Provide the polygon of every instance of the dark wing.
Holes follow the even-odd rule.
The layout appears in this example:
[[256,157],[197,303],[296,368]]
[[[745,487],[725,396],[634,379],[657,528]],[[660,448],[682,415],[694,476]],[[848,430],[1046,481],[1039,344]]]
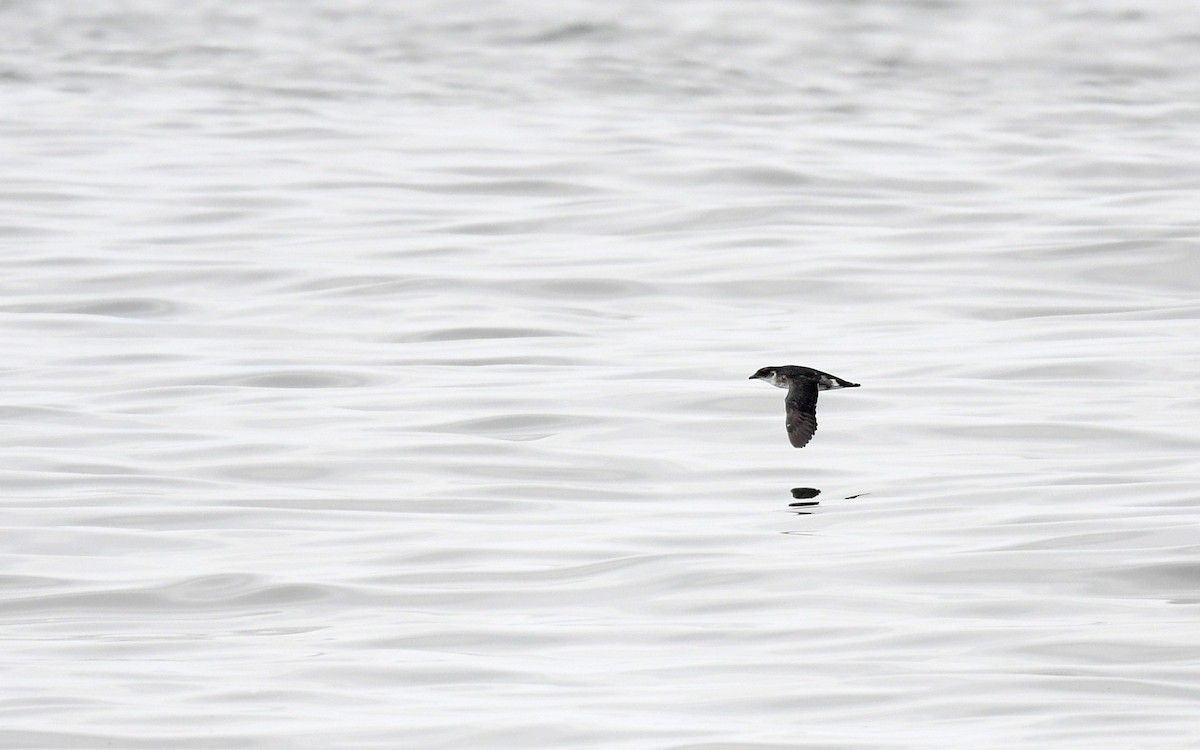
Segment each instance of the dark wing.
[[817,422],[815,413],[819,387],[815,381],[797,381],[792,383],[785,400],[786,418],[786,429],[791,445],[796,448],[801,448],[808,444],[817,430]]

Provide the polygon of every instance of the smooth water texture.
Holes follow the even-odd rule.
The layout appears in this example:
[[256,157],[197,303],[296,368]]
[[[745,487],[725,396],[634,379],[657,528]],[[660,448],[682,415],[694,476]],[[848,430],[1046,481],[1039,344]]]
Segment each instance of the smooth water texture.
[[[1200,98],[1200,18],[1191,2],[639,2],[117,1],[60,4],[16,0],[0,5],[0,334],[3,392],[0,746],[7,748],[595,748],[897,750],[1194,748],[1200,746],[1200,387]],[[863,387],[821,394],[817,437],[800,452],[787,445],[781,391],[746,378],[761,366],[786,363],[822,368]],[[821,493],[793,508],[794,487]]]

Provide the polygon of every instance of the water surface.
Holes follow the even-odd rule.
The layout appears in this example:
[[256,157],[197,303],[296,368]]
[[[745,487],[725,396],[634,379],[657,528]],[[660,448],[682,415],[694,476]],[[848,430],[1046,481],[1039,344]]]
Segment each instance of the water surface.
[[[879,2],[452,3],[112,2],[73,8],[14,1],[1,8],[0,87],[8,113],[0,124],[0,341],[3,345],[3,670],[0,743],[9,748],[829,748],[1195,748],[1200,739],[1197,475],[1200,123],[1194,50],[1200,24],[1189,3]],[[864,385],[821,396],[819,434],[802,452],[787,445],[780,392],[745,378],[762,365],[813,365]],[[815,506],[789,507],[794,487],[819,488]]]

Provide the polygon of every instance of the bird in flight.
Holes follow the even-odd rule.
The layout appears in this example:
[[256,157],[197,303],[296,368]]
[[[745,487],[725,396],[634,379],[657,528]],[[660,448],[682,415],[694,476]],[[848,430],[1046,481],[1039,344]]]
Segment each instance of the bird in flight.
[[763,380],[777,387],[789,389],[785,399],[786,429],[791,446],[801,448],[808,444],[817,430],[817,423],[815,413],[819,391],[857,387],[861,385],[812,368],[797,366],[762,367],[748,379]]

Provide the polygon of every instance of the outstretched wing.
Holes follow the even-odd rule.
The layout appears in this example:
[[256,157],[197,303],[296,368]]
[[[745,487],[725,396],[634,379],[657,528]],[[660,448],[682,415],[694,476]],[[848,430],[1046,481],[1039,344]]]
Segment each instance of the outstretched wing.
[[817,430],[817,422],[815,414],[818,392],[818,384],[814,381],[793,381],[785,400],[786,418],[786,429],[791,445],[796,448],[801,448],[808,444]]

